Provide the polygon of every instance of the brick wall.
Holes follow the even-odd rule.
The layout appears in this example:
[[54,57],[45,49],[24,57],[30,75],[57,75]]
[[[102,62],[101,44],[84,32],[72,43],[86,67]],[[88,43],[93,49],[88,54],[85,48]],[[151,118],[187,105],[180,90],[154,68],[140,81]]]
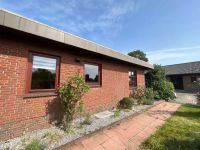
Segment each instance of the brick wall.
[[56,95],[50,96],[28,97],[25,92],[27,73],[27,68],[28,54],[29,50],[60,56],[61,57],[60,72],[60,83],[66,81],[68,77],[78,72],[83,73],[83,63],[78,63],[74,61],[76,57],[80,57],[81,62],[85,60],[98,63],[102,65],[102,87],[92,88],[90,90],[84,97],[84,101],[86,105],[87,110],[93,113],[94,112],[103,110],[114,107],[119,100],[126,96],[129,96],[130,93],[128,81],[128,70],[131,68],[137,68],[137,80],[139,86],[145,86],[144,73],[143,69],[138,68],[135,66],[131,66],[118,61],[105,58],[104,57],[91,54],[85,54],[82,50],[75,52],[75,48],[72,47],[54,46],[43,43],[41,41],[27,40],[15,38],[7,38],[0,38],[0,119],[0,141],[15,137],[37,129],[49,127],[53,123],[59,122],[62,117],[62,108],[59,100]]
[[200,75],[183,75],[183,86],[185,91],[192,92],[198,92],[198,90],[199,90],[197,85],[193,84],[191,81],[191,77],[196,77],[197,79],[200,78]]

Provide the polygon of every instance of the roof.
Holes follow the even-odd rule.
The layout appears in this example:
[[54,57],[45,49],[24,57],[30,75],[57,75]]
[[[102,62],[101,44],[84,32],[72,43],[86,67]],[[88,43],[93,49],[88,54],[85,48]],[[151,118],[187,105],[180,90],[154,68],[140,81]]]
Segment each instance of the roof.
[[153,68],[153,65],[147,62],[145,62],[136,58],[131,57],[123,54],[101,45],[88,40],[82,38],[63,31],[41,23],[27,18],[0,8],[0,25],[20,31],[24,32],[38,36],[52,40],[62,43],[74,46],[82,49],[88,51],[110,57],[126,62],[137,65],[142,66],[146,68]]
[[166,75],[176,75],[191,74],[200,74],[200,61],[195,61],[197,62],[192,62],[179,64],[171,65],[164,66],[166,73]]

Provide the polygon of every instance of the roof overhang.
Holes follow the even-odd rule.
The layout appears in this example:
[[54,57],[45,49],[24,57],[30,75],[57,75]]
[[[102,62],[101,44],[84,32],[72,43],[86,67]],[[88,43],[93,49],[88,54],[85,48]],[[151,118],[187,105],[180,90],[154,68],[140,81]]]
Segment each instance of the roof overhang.
[[82,49],[88,51],[103,55],[117,59],[126,62],[144,67],[149,69],[153,69],[153,65],[149,63],[123,54],[101,45],[88,40],[82,38],[63,31],[41,23],[27,18],[0,8],[0,25],[20,31],[24,32],[38,36],[48,39],[56,41],[62,43],[74,46]]

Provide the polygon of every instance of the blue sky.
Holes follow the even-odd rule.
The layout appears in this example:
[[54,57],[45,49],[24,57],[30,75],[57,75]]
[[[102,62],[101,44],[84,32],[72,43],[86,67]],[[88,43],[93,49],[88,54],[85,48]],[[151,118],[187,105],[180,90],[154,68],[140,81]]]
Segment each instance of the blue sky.
[[155,63],[164,65],[194,61],[200,60],[200,1],[198,0],[120,0],[0,0],[0,7],[1,7],[49,25],[63,30],[106,46],[125,54],[133,50],[140,49],[147,53],[151,63]]

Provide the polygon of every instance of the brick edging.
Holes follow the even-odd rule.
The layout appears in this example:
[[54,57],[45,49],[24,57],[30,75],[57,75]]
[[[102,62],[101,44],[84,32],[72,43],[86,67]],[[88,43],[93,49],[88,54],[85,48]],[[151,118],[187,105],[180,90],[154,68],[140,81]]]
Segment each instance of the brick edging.
[[69,147],[77,142],[82,140],[83,139],[91,136],[97,133],[98,132],[99,132],[107,128],[111,128],[113,126],[117,125],[123,121],[130,119],[146,111],[147,110],[148,110],[153,107],[162,103],[166,101],[162,100],[158,101],[156,104],[149,106],[149,107],[142,110],[138,112],[136,112],[133,114],[129,116],[125,116],[127,117],[121,119],[106,126],[100,128],[90,133],[84,135],[72,141],[62,145],[54,149],[58,150],[64,148]]

